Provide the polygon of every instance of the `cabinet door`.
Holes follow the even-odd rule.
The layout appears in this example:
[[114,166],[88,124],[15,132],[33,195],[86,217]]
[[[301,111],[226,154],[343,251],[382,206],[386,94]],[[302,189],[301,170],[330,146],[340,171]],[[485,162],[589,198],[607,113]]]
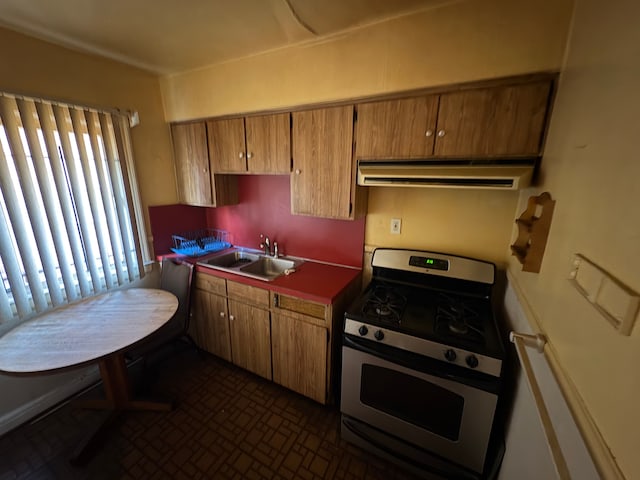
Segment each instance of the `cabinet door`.
[[211,179],[210,174],[206,130],[204,122],[185,124],[173,124],[171,128],[175,162],[175,170],[180,201],[185,204],[206,205],[212,205]]
[[357,122],[356,155],[357,159],[401,159],[430,157],[433,153],[436,122],[439,96],[434,95],[421,97],[360,104],[357,108],[358,115]]
[[247,171],[247,166],[245,152],[245,143],[244,118],[237,118],[235,119],[213,120],[207,121],[209,152],[212,171],[215,173],[243,173]]
[[190,327],[190,332],[196,344],[203,349],[228,361],[231,361],[231,348],[228,313],[227,310],[227,298],[207,292],[203,290],[196,289],[193,296],[192,315]]
[[271,369],[271,335],[269,311],[254,307],[229,299],[228,303],[229,309],[229,320],[231,336],[232,359],[233,363],[270,380],[272,376]]
[[290,113],[249,117],[245,117],[247,166],[249,173],[284,174],[289,174],[291,170],[291,150]]
[[293,113],[293,170],[291,178],[292,214],[298,214],[334,218],[347,219],[351,217],[351,194],[355,181],[352,170],[353,106],[345,106],[297,112]]
[[326,389],[327,329],[318,326],[300,319],[277,312],[272,312],[272,345],[273,367],[273,381],[324,404],[326,400]]
[[542,139],[546,118],[546,114],[551,85],[547,80],[538,83],[455,92],[441,95],[437,126],[437,135],[435,149],[435,156],[461,156],[465,155],[480,156],[529,155],[537,156],[540,152]]

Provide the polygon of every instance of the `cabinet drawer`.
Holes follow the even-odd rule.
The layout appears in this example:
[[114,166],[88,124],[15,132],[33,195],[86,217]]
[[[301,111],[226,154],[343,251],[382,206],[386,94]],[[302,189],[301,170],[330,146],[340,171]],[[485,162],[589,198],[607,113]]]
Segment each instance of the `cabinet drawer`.
[[250,304],[266,308],[269,308],[269,291],[259,288],[231,281],[227,281],[227,289],[228,297],[244,301]]
[[203,273],[198,272],[195,277],[195,287],[202,290],[221,295],[226,296],[227,293],[226,288],[226,281],[225,279]]
[[290,296],[274,293],[272,297],[272,307],[284,310],[295,312],[325,320],[326,316],[327,305],[317,303]]

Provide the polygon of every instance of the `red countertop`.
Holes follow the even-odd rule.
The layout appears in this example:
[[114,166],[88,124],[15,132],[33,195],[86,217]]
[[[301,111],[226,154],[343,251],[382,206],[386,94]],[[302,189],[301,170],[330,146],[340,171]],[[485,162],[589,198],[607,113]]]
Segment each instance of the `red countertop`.
[[362,269],[308,260],[301,265],[297,267],[295,272],[289,275],[283,275],[272,281],[263,281],[208,267],[197,265],[198,258],[181,257],[175,254],[170,254],[159,257],[159,261],[162,257],[181,258],[188,262],[196,264],[196,274],[208,274],[275,292],[294,296],[304,299],[324,304],[332,304],[339,294],[355,279],[362,273]]

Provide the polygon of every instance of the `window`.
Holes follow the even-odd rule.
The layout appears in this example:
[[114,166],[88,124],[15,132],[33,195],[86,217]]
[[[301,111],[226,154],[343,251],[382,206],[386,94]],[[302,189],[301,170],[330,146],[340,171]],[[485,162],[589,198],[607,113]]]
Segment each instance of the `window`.
[[119,114],[0,94],[0,281],[0,330],[47,309],[129,283],[144,275],[140,237],[144,238],[132,164],[127,117]]

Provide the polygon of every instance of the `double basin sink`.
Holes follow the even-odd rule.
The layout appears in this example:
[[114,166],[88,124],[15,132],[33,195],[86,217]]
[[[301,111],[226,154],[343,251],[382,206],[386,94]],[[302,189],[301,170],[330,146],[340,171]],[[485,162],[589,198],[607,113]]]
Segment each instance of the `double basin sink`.
[[287,275],[294,272],[297,267],[304,263],[302,260],[285,257],[276,258],[254,251],[242,249],[234,249],[197,262],[199,265],[264,281],[270,281],[274,280],[282,275]]

